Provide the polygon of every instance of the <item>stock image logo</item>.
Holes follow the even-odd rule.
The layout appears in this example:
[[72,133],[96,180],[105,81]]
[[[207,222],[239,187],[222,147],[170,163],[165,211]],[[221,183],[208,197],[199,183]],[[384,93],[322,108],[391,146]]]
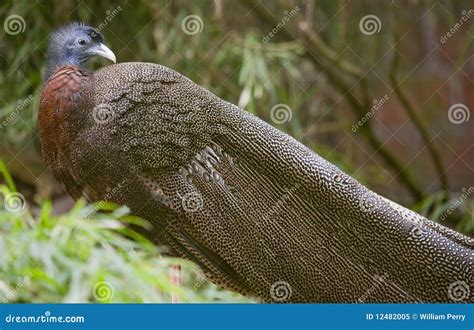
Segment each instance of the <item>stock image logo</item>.
[[197,15],[189,15],[185,17],[184,17],[181,23],[181,28],[185,34],[190,35],[195,35],[201,33],[204,27],[204,23],[201,17]]
[[108,123],[113,119],[115,114],[113,109],[111,105],[105,104],[100,104],[97,106],[93,108],[92,114],[94,121],[99,124],[104,124]]
[[12,35],[17,35],[26,31],[26,23],[23,17],[19,15],[14,14],[7,17],[4,22],[4,30],[7,34]]
[[458,103],[459,104],[454,104],[449,108],[448,113],[448,118],[451,123],[456,124],[461,124],[469,121],[470,117],[470,111],[468,107],[464,104]]
[[21,193],[15,192],[11,192],[6,194],[3,196],[3,206],[6,211],[13,213],[21,213],[26,210],[27,206],[25,198]]
[[106,281],[102,281],[95,283],[92,289],[92,294],[95,300],[99,302],[103,302],[110,301],[114,296],[114,288],[112,284]]
[[359,206],[362,211],[362,212],[369,213],[373,212],[378,206],[377,204],[378,202],[377,197],[371,193],[367,193],[363,195],[362,195],[360,199],[359,200]]
[[456,281],[452,283],[451,283],[449,287],[448,288],[448,295],[449,299],[455,302],[461,302],[468,299],[471,293],[469,285],[464,281]]
[[290,299],[292,295],[292,288],[290,284],[288,282],[284,281],[277,281],[271,285],[270,291],[270,295],[272,299],[276,302],[284,302]]
[[282,124],[291,121],[292,117],[292,111],[290,107],[286,104],[281,103],[275,105],[271,108],[270,115],[271,120],[276,124]]
[[[474,44],[474,0],[439,1],[401,0],[318,1],[224,0],[190,1],[148,0],[140,1],[8,0],[1,2],[0,83],[0,302],[9,303],[1,309],[30,308],[50,320],[62,309],[98,308],[101,313],[87,320],[114,328],[136,328],[149,319],[155,328],[203,328],[201,321],[219,327],[300,329],[322,326],[345,329],[365,328],[356,322],[367,321],[381,328],[408,327],[412,324],[388,323],[397,320],[429,326],[418,305],[429,304],[433,310],[465,314],[466,303],[473,302],[473,170]],[[207,304],[203,306],[173,306],[180,303]],[[404,307],[403,319],[395,319]],[[454,322],[439,325],[454,328]]]
[[379,33],[381,30],[382,24],[380,19],[378,16],[370,14],[365,16],[360,19],[359,24],[359,28],[362,33],[369,36],[372,35]]

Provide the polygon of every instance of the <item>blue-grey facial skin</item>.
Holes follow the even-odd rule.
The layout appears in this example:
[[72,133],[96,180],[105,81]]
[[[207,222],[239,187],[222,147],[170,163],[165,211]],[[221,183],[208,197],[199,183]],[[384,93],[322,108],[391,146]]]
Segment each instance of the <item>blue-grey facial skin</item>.
[[48,52],[48,68],[46,80],[55,69],[63,65],[74,65],[81,66],[89,59],[94,56],[102,56],[115,62],[115,55],[104,44],[104,38],[100,32],[93,28],[75,23],[69,25],[59,29],[51,34]]

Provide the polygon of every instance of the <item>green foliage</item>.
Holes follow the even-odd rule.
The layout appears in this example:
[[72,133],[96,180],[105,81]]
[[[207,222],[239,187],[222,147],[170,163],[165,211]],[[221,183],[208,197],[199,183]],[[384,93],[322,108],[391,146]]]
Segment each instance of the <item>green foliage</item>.
[[[250,302],[250,300],[233,293],[221,290],[206,280],[196,266],[183,260],[163,256],[156,246],[126,226],[131,223],[142,226],[147,226],[143,220],[129,216],[126,208],[103,202],[95,205],[86,205],[81,201],[67,214],[53,215],[51,203],[45,202],[38,208],[32,206],[30,211],[22,198],[5,186],[0,186],[4,205],[0,209],[0,302],[33,302],[37,303],[54,302],[170,302],[171,293],[179,294],[182,302]],[[182,266],[182,283],[179,288],[171,285],[169,271],[172,264]]]

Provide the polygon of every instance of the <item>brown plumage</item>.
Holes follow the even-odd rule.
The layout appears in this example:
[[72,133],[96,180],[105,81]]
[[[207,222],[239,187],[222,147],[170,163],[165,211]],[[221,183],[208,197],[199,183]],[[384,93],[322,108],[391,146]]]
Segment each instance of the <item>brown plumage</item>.
[[[473,302],[473,240],[429,220],[372,192],[292,138],[233,105],[220,99],[173,70],[152,63],[124,63],[109,66],[88,74],[77,61],[69,59],[55,66],[44,86],[39,117],[40,134],[44,158],[54,173],[74,198],[84,196],[89,200],[109,200],[128,205],[134,213],[150,221],[154,229],[146,235],[156,242],[170,247],[173,254],[196,262],[213,281],[224,287],[268,301],[283,302]],[[457,285],[471,290],[461,299],[453,298],[453,288]],[[73,27],[59,32],[76,36]],[[53,37],[51,50],[59,49]]]

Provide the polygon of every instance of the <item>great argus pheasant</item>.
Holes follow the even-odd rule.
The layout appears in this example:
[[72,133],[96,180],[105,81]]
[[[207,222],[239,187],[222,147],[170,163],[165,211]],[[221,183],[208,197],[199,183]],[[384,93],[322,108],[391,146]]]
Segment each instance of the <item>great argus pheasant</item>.
[[157,244],[168,246],[173,255],[186,258],[198,264],[211,280],[222,287],[271,302],[473,302],[473,240],[424,217],[374,193],[294,139],[254,116],[219,98],[182,75],[166,67],[150,63],[124,63],[108,65],[92,73],[85,68],[85,61],[94,56],[102,56],[115,62],[115,56],[104,44],[104,38],[97,29],[74,23],[52,33],[49,47],[47,70],[39,109],[39,129],[43,156],[55,177],[63,183],[68,193],[75,199],[83,197],[90,201],[109,200],[129,206],[133,213],[151,222],[153,229],[145,233]]

